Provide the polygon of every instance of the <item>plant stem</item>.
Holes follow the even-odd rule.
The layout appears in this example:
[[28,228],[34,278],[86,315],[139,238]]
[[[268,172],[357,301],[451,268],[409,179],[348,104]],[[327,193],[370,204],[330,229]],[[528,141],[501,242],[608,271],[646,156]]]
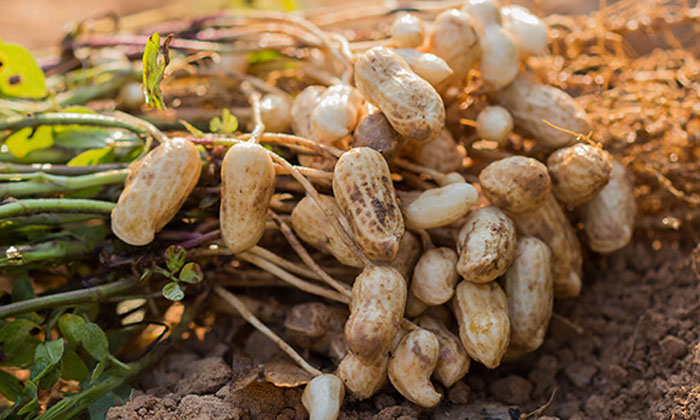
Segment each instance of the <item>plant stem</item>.
[[83,199],[79,199],[59,198],[60,199],[29,199],[13,201],[6,204],[0,205],[0,220],[10,217],[20,216],[44,212],[61,212],[84,213],[109,213],[114,207],[116,203],[104,201]]
[[25,174],[40,171],[44,173],[56,175],[82,175],[125,168],[129,165],[126,163],[114,163],[97,165],[75,166],[62,165],[44,164],[27,164],[5,163],[0,163],[0,174]]
[[31,225],[58,225],[75,223],[98,218],[104,217],[104,214],[89,214],[91,213],[78,214],[44,213],[27,216],[21,216],[9,218],[3,218],[0,224],[0,229],[19,227],[23,227]]
[[[39,194],[56,193],[75,191],[91,187],[112,184],[122,184],[125,180],[129,173],[129,169],[121,169],[71,177],[59,175],[53,175],[41,172],[21,175],[23,178],[32,180],[19,182],[9,182],[0,184],[0,197],[4,197],[11,196],[16,197]],[[0,174],[0,180],[6,180],[17,174]]]
[[37,262],[46,262],[64,259],[71,257],[79,256],[93,251],[99,244],[95,241],[82,239],[58,239],[30,245],[12,245],[0,251],[4,255],[0,257],[0,268],[4,267],[21,266]]
[[139,283],[139,278],[131,277],[122,280],[90,288],[54,294],[17,302],[8,305],[0,306],[0,319],[16,316],[25,313],[38,311],[49,308],[61,306],[75,305],[88,302],[98,302],[115,295],[119,294],[132,288]]

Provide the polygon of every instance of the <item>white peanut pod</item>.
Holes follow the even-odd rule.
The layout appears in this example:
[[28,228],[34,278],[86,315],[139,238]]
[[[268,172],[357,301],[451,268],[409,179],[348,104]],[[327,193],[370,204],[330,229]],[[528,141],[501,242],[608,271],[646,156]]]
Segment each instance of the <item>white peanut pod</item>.
[[380,358],[368,365],[361,362],[359,358],[350,352],[348,352],[338,365],[336,374],[343,382],[349,392],[361,400],[369,398],[382,388],[388,382],[388,365],[389,359],[388,355]]
[[457,265],[457,272],[467,281],[477,283],[484,283],[489,282],[504,274],[511,264],[515,256],[516,244],[516,232],[514,223],[503,211],[493,206],[487,206],[475,210],[467,219],[459,234],[458,243],[460,255]]
[[498,25],[489,25],[485,29],[483,34],[480,39],[481,56],[480,67],[479,69],[483,80],[493,89],[499,89],[504,87],[514,80],[518,73],[520,56],[513,36],[505,29]]
[[336,420],[339,416],[345,393],[345,388],[341,379],[334,375],[330,374],[323,374],[313,378],[306,386],[301,398],[303,404],[309,414],[309,420]]
[[582,206],[582,210],[584,229],[590,247],[593,251],[601,253],[610,253],[620,249],[629,243],[633,234],[635,217],[637,212],[631,176],[622,163],[613,160],[611,177],[608,183],[593,199]]
[[476,202],[478,198],[478,194],[472,185],[465,183],[455,183],[441,187],[427,190],[421,193],[419,197],[406,206],[404,212],[404,216],[407,227],[413,229],[430,229],[445,226],[463,217]]
[[155,235],[174,217],[198,182],[202,165],[200,156],[196,146],[184,138],[174,138],[169,141],[159,145],[138,161],[132,165],[124,189],[120,195],[117,203],[111,213],[111,229],[118,238],[131,245],[145,245],[153,241]]
[[552,191],[559,201],[567,205],[575,207],[589,201],[598,194],[603,187],[607,184],[610,178],[612,169],[611,158],[609,154],[601,148],[588,144],[580,143],[572,146],[557,150],[548,157],[547,164],[552,183]]
[[419,76],[429,82],[432,86],[436,87],[443,81],[452,75],[453,71],[443,59],[434,54],[421,52],[411,48],[399,48],[394,50],[400,57],[404,59],[414,72]]
[[267,151],[260,145],[248,143],[240,143],[231,147],[227,152],[222,162],[221,175],[222,182],[221,187],[220,224],[222,238],[230,251],[235,254],[242,252],[256,245],[264,233],[267,212],[271,198],[274,192],[275,180],[275,171],[273,163]]
[[412,281],[410,287],[411,292],[419,299],[423,302],[431,306],[443,304],[453,297],[455,286],[458,280],[458,276],[456,268],[457,262],[459,257],[455,251],[449,248],[435,248],[425,251],[418,261],[414,269]]
[[392,23],[390,30],[390,39],[391,45],[400,48],[412,48],[420,46],[423,42],[425,37],[425,23],[419,18],[408,13],[400,13]]
[[[343,240],[333,228],[329,226],[329,222],[324,222],[327,216],[311,197],[307,196],[299,201],[292,212],[292,227],[299,237],[304,241],[320,251],[330,253],[343,264],[354,267],[365,267],[362,262],[355,253]],[[327,195],[319,194],[320,201],[329,214],[344,222],[344,218],[334,198]]]
[[436,139],[428,142],[422,143],[408,141],[401,150],[401,154],[407,157],[417,164],[445,173],[458,171],[462,167],[463,161],[466,155],[465,150],[459,146],[449,131],[445,128]]
[[435,18],[428,37],[425,50],[442,58],[449,66],[453,70],[453,74],[441,83],[439,90],[443,90],[448,86],[456,84],[463,85],[466,81],[466,77],[469,71],[479,59],[480,53],[479,39],[471,17],[465,12],[455,9],[450,9],[441,13]]
[[289,100],[278,95],[272,94],[266,94],[260,101],[261,114],[262,120],[265,126],[265,130],[269,132],[287,132],[291,126],[292,117],[291,112],[291,104]]
[[333,192],[339,207],[349,223],[357,243],[369,258],[377,261],[390,262],[396,257],[400,241],[405,231],[403,219],[398,206],[389,168],[387,162],[380,153],[368,147],[357,147],[343,154],[336,164],[333,175]]
[[544,340],[552,313],[553,299],[553,287],[551,269],[551,252],[545,243],[535,237],[525,237],[519,240],[516,258],[513,264],[506,274],[503,283],[508,302],[508,308],[511,330],[511,347],[518,348],[525,352],[531,352],[540,347]]
[[353,87],[346,85],[336,85],[327,88],[320,98],[319,102],[314,108],[311,114],[311,122],[315,139],[325,144],[330,144],[350,134],[354,129],[357,124],[362,102],[362,98],[359,92]]
[[358,57],[355,63],[355,82],[359,90],[384,113],[387,119],[398,133],[407,138],[416,141],[429,141],[438,137],[444,126],[445,118],[445,110],[441,97],[429,83],[415,74],[404,60],[389,48],[379,46],[366,51]]
[[438,404],[443,395],[436,391],[430,380],[431,376],[437,365],[440,346],[437,337],[431,332],[425,329],[416,329],[407,334],[400,342],[390,358],[388,369],[389,378],[393,386],[405,397],[414,403],[422,407],[429,408]]
[[345,340],[349,350],[360,360],[366,364],[371,364],[379,358],[384,357],[391,346],[393,340],[399,330],[400,324],[403,317],[407,295],[407,289],[406,282],[397,270],[389,266],[369,266],[362,271],[353,284],[350,308],[351,313],[345,326]]
[[503,107],[495,105],[486,107],[478,114],[476,122],[476,131],[478,136],[484,139],[500,142],[505,141],[513,129],[513,119],[509,112]]
[[301,92],[295,98],[291,108],[291,123],[294,134],[313,140],[317,140],[312,124],[311,116],[315,108],[320,102],[326,90],[324,86],[309,86]]
[[545,121],[562,128],[578,133],[586,134],[591,130],[591,126],[583,109],[577,104],[573,98],[563,91],[554,87],[538,84],[531,80],[529,76],[521,74],[511,83],[504,88],[492,93],[495,100],[509,111],[513,117],[516,131],[519,130],[531,136],[540,144],[547,147],[556,148],[566,147],[575,143],[576,137],[549,125]]
[[458,336],[454,334],[441,322],[437,319],[429,315],[422,315],[414,321],[419,327],[429,330],[434,333],[438,340],[440,347],[437,365],[433,373],[435,378],[446,387],[450,387],[460,379],[465,376],[469,369],[471,361]]
[[550,249],[552,253],[552,271],[555,297],[565,298],[578,296],[581,289],[582,259],[580,244],[575,232],[568,219],[553,194],[550,193],[548,199],[539,207],[528,212],[520,213],[513,213],[512,216],[520,232],[524,235],[533,236],[543,241]]
[[520,156],[512,156],[491,163],[483,169],[479,175],[481,190],[491,203],[507,211],[514,213],[520,213],[533,210],[541,206],[548,200],[551,190],[551,182],[547,167],[536,159]]
[[413,233],[406,231],[399,244],[399,250],[394,260],[389,265],[399,271],[404,279],[409,279],[416,263],[421,256],[422,246],[421,242]]
[[471,358],[480,362],[490,369],[496,368],[500,363],[508,347],[510,336],[510,324],[508,316],[508,308],[507,297],[497,282],[478,284],[463,280],[457,287],[453,305],[454,313],[459,325],[460,338],[465,349]]
[[546,51],[547,37],[547,30],[546,26],[542,20],[533,14],[525,7],[518,5],[508,5],[500,9],[500,13],[503,27],[512,34],[521,54],[525,56],[542,54]]
[[500,11],[502,7],[500,0],[466,0],[461,9],[466,12],[475,20],[482,32],[487,27],[491,25],[501,25],[501,15]]

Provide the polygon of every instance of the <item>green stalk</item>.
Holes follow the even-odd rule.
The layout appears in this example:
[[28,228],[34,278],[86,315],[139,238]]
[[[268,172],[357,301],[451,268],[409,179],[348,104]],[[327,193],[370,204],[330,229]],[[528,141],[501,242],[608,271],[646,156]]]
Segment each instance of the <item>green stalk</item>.
[[84,199],[78,199],[60,198],[58,199],[27,199],[14,201],[0,206],[0,220],[6,218],[26,215],[44,212],[61,212],[84,213],[110,213],[116,204],[112,202]]
[[3,218],[0,224],[0,231],[4,231],[9,228],[16,228],[33,225],[59,225],[75,223],[98,218],[104,217],[104,214],[93,214],[89,213],[79,214],[66,213],[68,214],[54,213],[41,213],[27,216],[21,216],[9,218]]
[[122,293],[138,285],[140,279],[133,277],[122,280],[90,288],[77,290],[29,299],[2,306],[0,306],[0,319],[11,317],[26,313],[39,311],[45,309],[63,306],[69,306],[90,302],[99,302],[111,297]]
[[[0,197],[5,197],[9,196],[16,197],[39,194],[56,193],[60,193],[80,190],[91,187],[112,184],[122,184],[128,175],[129,169],[121,169],[71,177],[57,175],[53,175],[41,172],[30,174],[18,175],[25,179],[31,179],[30,181],[14,182],[9,182],[0,184]],[[0,181],[17,177],[17,174],[0,174]]]
[[94,250],[98,244],[94,241],[80,239],[62,240],[57,240],[59,239],[31,245],[12,245],[1,251],[5,255],[0,257],[0,268],[7,267],[22,266],[37,262],[49,262],[85,254]]
[[24,174],[34,173],[38,171],[45,173],[56,175],[81,175],[118,169],[123,169],[129,165],[126,163],[114,163],[95,165],[75,166],[47,164],[29,164],[7,163],[0,163],[0,174],[14,174],[20,176]]

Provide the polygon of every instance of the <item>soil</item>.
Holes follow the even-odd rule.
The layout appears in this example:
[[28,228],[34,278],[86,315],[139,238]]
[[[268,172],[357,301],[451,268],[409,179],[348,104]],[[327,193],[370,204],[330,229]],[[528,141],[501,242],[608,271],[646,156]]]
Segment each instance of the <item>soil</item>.
[[[700,286],[690,264],[690,250],[673,241],[652,244],[638,242],[608,257],[590,255],[586,265],[585,286],[579,298],[555,303],[555,313],[546,342],[537,352],[491,371],[475,363],[465,379],[445,391],[445,402],[436,410],[424,410],[407,402],[389,387],[365,402],[346,398],[341,419],[517,419],[521,414],[535,412],[531,418],[592,419],[700,419],[700,344]],[[135,385],[140,389],[125,405],[110,409],[107,418],[111,420],[149,419],[303,419],[307,416],[299,401],[302,388],[278,388],[263,380],[258,360],[250,359],[232,342],[234,350],[229,350],[225,337],[240,343],[241,331],[250,329],[236,320],[212,329],[202,341],[193,338],[185,342]],[[259,359],[276,353],[272,344],[251,333],[246,347]]]

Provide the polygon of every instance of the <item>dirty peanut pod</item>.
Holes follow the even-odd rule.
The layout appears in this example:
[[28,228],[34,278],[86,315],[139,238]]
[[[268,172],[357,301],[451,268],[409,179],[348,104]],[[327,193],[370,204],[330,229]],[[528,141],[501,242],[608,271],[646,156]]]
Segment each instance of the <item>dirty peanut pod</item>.
[[345,393],[345,389],[342,380],[333,374],[323,374],[313,378],[306,386],[301,399],[304,406],[309,413],[309,420],[335,420],[338,418]]
[[521,74],[516,77],[514,81],[504,88],[491,94],[497,102],[508,110],[513,117],[516,129],[530,135],[541,145],[553,148],[559,148],[571,145],[576,141],[576,137],[555,128],[544,122],[545,120],[554,125],[578,133],[586,134],[591,130],[591,126],[587,119],[585,112],[567,93],[554,87],[538,84],[531,80],[528,75]]
[[560,202],[575,207],[589,201],[598,194],[601,189],[608,183],[612,169],[611,158],[609,154],[601,148],[587,144],[579,143],[579,144],[558,150],[551,154],[547,160],[547,165],[552,182],[552,191]]
[[[329,228],[328,223],[324,223],[326,215],[311,197],[306,196],[299,201],[292,212],[292,227],[299,237],[304,241],[320,251],[330,253],[343,264],[354,267],[364,267],[363,263],[347,245],[333,228]],[[320,194],[319,198],[326,211],[339,220],[346,223],[334,198],[330,196]]]
[[404,312],[407,293],[406,282],[397,270],[388,266],[369,266],[356,279],[352,287],[351,313],[345,326],[345,340],[350,351],[365,364],[372,364],[379,358],[384,357],[398,331]]
[[407,227],[413,229],[430,229],[448,225],[464,216],[478,199],[478,195],[474,187],[467,183],[455,183],[441,187],[427,190],[420,194],[420,196],[405,207],[404,215]]
[[453,304],[454,314],[459,324],[460,338],[465,349],[471,358],[482,363],[488,368],[492,369],[498,366],[508,347],[510,336],[510,327],[507,298],[504,292],[496,282],[478,284],[463,280],[457,287]]
[[406,13],[402,13],[396,17],[391,26],[390,33],[392,45],[399,48],[412,48],[417,47],[422,44],[425,36],[425,23],[419,18],[413,15]]
[[131,245],[145,245],[153,241],[155,234],[159,231],[173,218],[197,183],[200,175],[202,163],[199,153],[195,145],[183,138],[175,138],[155,148],[133,165],[122,192],[116,205],[111,214],[111,229],[118,238]]
[[525,352],[533,351],[540,347],[544,340],[552,313],[553,297],[553,287],[551,271],[551,252],[545,243],[533,237],[525,237],[519,240],[516,258],[513,264],[506,274],[503,283],[508,301],[508,310],[511,328],[511,346],[515,346]]
[[519,213],[536,209],[546,201],[550,193],[551,181],[546,166],[537,160],[521,156],[513,156],[493,162],[483,169],[479,176],[481,190],[491,203],[510,212]]
[[463,160],[466,155],[465,151],[458,145],[448,129],[444,129],[437,139],[423,143],[408,141],[401,150],[400,154],[407,157],[417,164],[445,173],[458,171],[462,166]]
[[631,176],[622,163],[613,160],[611,177],[607,185],[590,201],[582,206],[584,229],[591,249],[600,253],[611,253],[627,245],[632,238],[635,217],[637,212]]
[[463,85],[466,81],[466,77],[469,71],[478,60],[480,53],[479,39],[471,18],[468,14],[456,9],[449,9],[439,14],[435,19],[428,37],[425,50],[443,59],[453,71],[453,74],[441,83],[439,90],[443,90],[452,85],[456,84]]
[[260,103],[261,109],[261,115],[266,131],[273,132],[284,132],[290,129],[292,119],[291,114],[291,103],[287,100],[278,95],[272,94],[268,94],[263,96]]
[[487,206],[474,211],[467,219],[459,234],[458,243],[460,255],[457,265],[457,272],[467,281],[477,283],[484,283],[489,282],[504,274],[511,264],[515,256],[516,244],[516,232],[514,223],[503,211],[493,206]]
[[369,398],[382,388],[387,383],[388,379],[387,375],[388,369],[389,356],[386,355],[368,365],[361,362],[356,356],[349,352],[341,361],[338,365],[336,373],[338,377],[342,380],[349,392],[361,400]]
[[417,141],[428,141],[437,138],[444,126],[445,116],[444,105],[440,96],[429,83],[415,74],[404,60],[390,49],[383,47],[375,47],[360,55],[355,63],[355,82],[359,90],[373,103],[379,107],[396,131],[404,137]]
[[478,114],[476,122],[476,129],[477,135],[481,138],[494,141],[501,142],[505,140],[511,132],[513,128],[513,119],[509,112],[504,108],[500,106],[488,106]]
[[520,52],[521,56],[537,55],[542,54],[546,51],[547,35],[547,30],[546,26],[542,20],[533,14],[526,8],[519,5],[509,5],[501,8],[500,12],[504,28],[512,34]]
[[438,361],[440,344],[434,333],[424,329],[417,329],[412,331],[402,339],[389,360],[388,373],[392,385],[405,397],[419,406],[428,408],[437,405],[443,395],[436,391],[429,378],[435,369]]
[[326,144],[330,144],[350,134],[357,124],[362,98],[359,92],[351,86],[343,85],[336,85],[327,88],[321,97],[319,102],[314,108],[311,114],[311,121],[314,135],[316,136],[314,139]]
[[489,25],[485,29],[483,34],[480,39],[481,56],[480,67],[481,78],[493,89],[500,89],[513,81],[518,73],[519,63],[519,53],[513,36],[505,29],[498,25]]
[[221,175],[222,181],[221,193],[220,224],[222,237],[226,245],[232,253],[240,253],[256,245],[264,233],[267,212],[274,189],[275,181],[275,171],[273,163],[266,150],[257,144],[241,143],[235,145],[228,150],[222,163]]
[[368,147],[377,151],[383,155],[388,162],[395,157],[403,143],[403,139],[393,128],[381,111],[376,110],[360,120],[355,129],[353,137],[353,147]]
[[433,86],[437,86],[454,72],[445,61],[436,55],[429,53],[423,53],[410,48],[400,48],[393,51],[403,58],[416,74],[427,81]]
[[458,257],[457,253],[452,249],[443,247],[430,249],[424,252],[415,267],[410,288],[412,293],[423,302],[429,305],[433,306],[442,304],[448,301],[454,294],[454,288],[458,280],[458,276],[456,268]]
[[295,305],[287,315],[284,324],[286,337],[303,348],[309,349],[324,354],[329,354],[333,338],[338,334],[342,334],[348,314],[347,310],[330,306],[320,302],[310,302],[296,305]]
[[399,245],[399,250],[395,259],[389,265],[401,273],[403,278],[407,280],[411,278],[411,274],[417,261],[420,257],[422,249],[422,245],[419,239],[412,232],[406,232],[402,238]]
[[429,315],[422,315],[414,321],[417,325],[434,333],[438,340],[440,345],[439,355],[437,365],[433,373],[436,379],[446,387],[450,387],[460,379],[465,376],[469,369],[471,360],[467,354],[458,336],[454,334],[441,322],[436,318]]
[[396,197],[388,165],[380,153],[367,147],[359,147],[350,150],[342,155],[336,164],[333,175],[333,191],[339,207],[349,223],[357,243],[369,258],[377,261],[390,262],[396,257],[400,241],[405,229],[402,215],[397,204]]

